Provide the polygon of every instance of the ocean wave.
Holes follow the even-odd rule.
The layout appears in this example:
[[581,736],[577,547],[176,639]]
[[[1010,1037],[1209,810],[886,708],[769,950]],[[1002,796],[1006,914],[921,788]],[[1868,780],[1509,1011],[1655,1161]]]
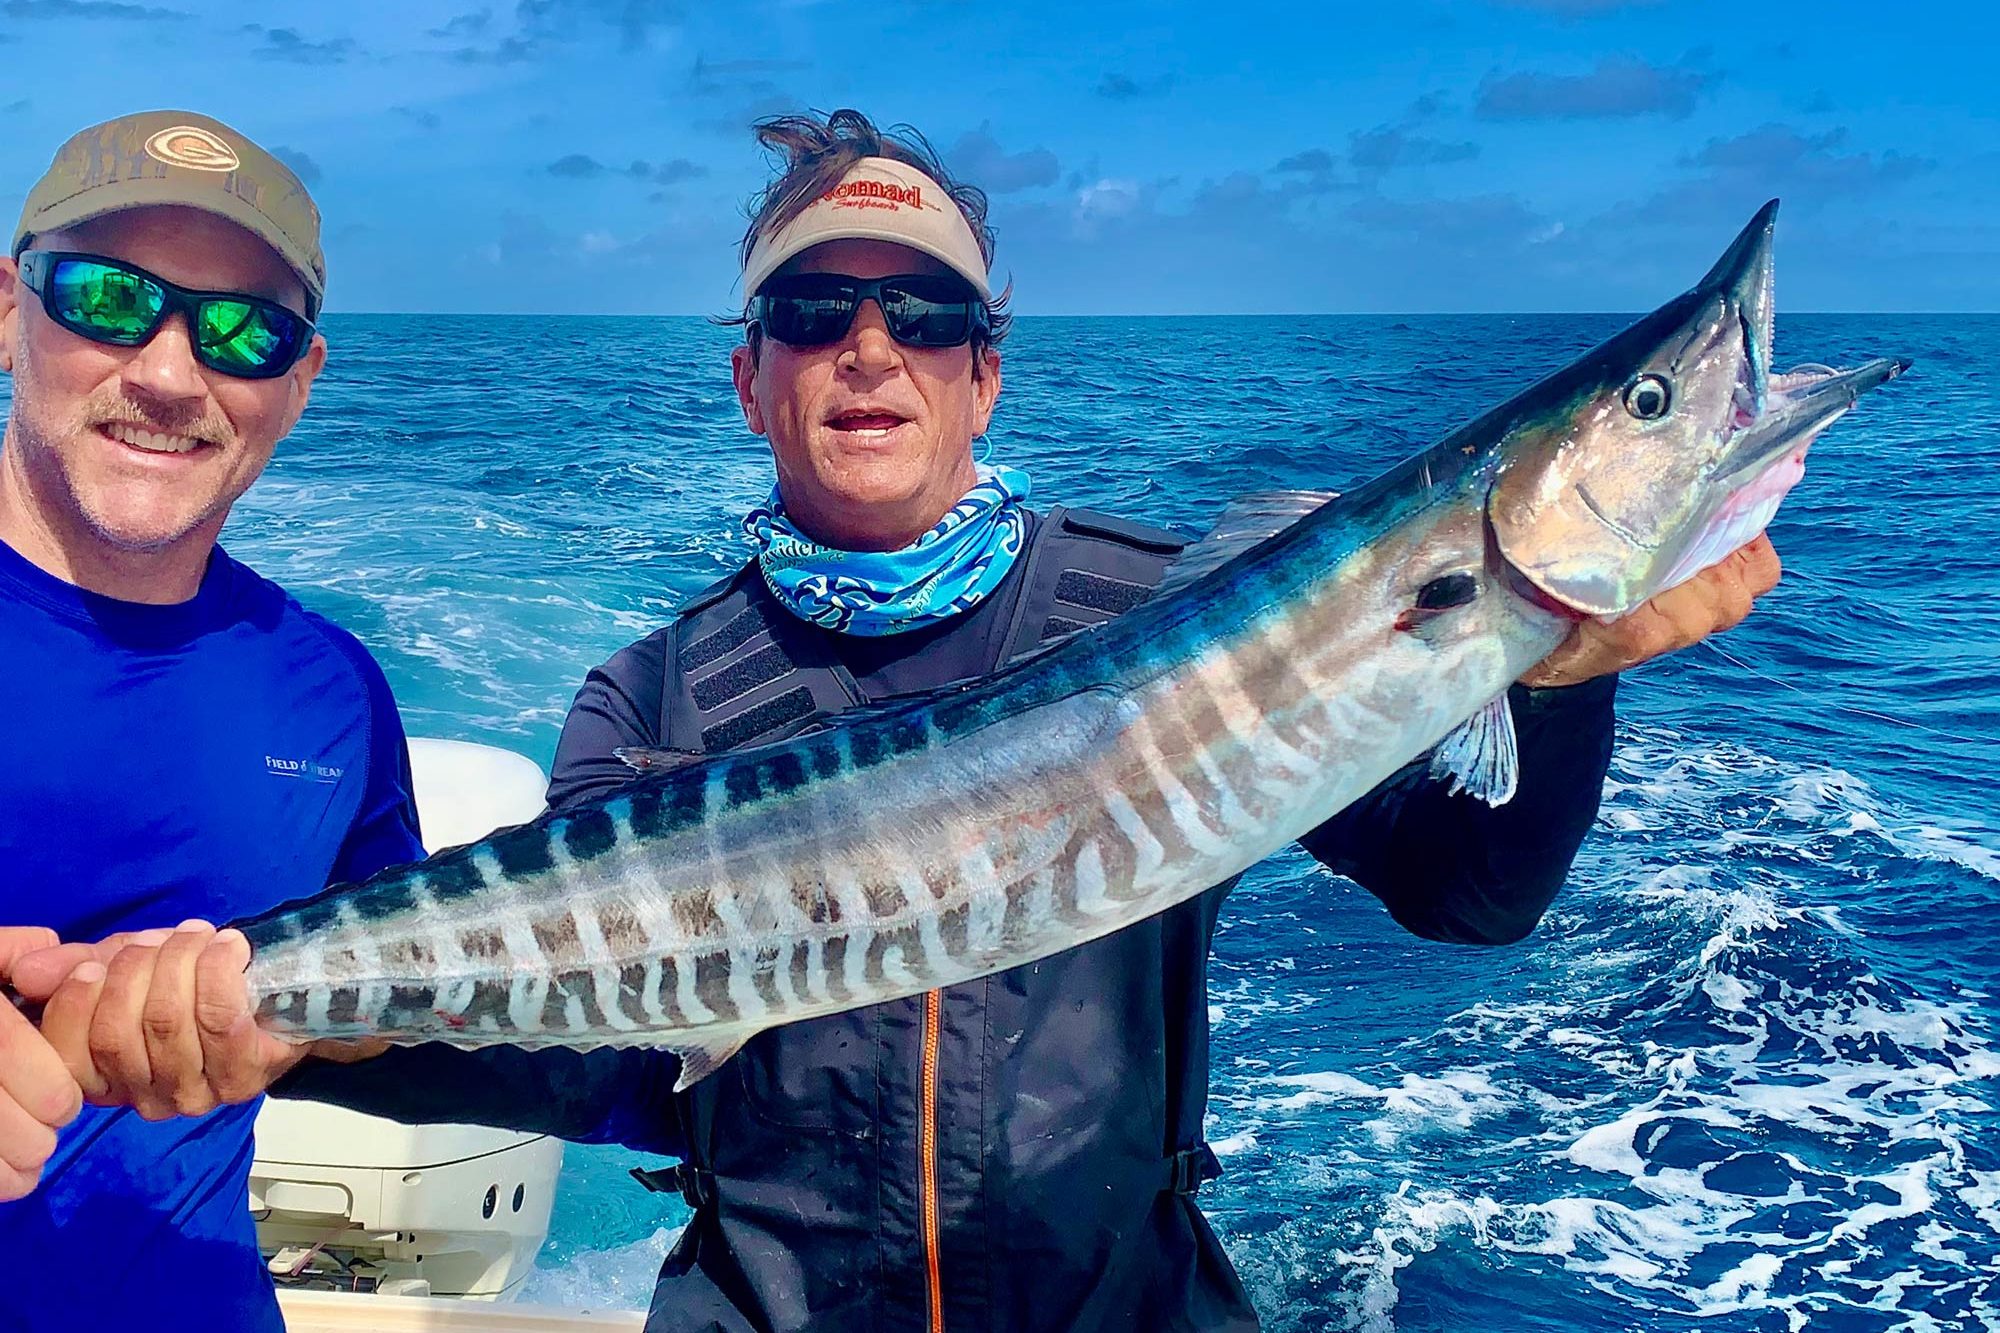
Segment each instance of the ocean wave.
[[[1614,1326],[1616,1309],[1725,1327],[1944,1327],[1991,1297],[2000,1239],[1991,1083],[2000,1066],[1978,998],[1928,977],[1894,975],[1869,956],[1870,940],[1842,921],[1856,904],[1821,901],[1830,885],[1873,874],[1884,849],[1899,862],[1944,861],[1981,894],[1988,848],[1904,814],[1848,772],[1782,763],[1748,748],[1647,728],[1626,728],[1615,758],[1601,827],[1509,994],[1468,1002],[1429,1033],[1331,1068],[1233,1077],[1217,1100],[1216,1130],[1242,1147],[1214,1201],[1220,1227],[1273,1329],[1432,1327],[1507,1316],[1535,1327]],[[1505,1311],[1526,1284],[1559,1292],[1536,1312]],[[1266,1058],[1281,1069],[1286,1052],[1262,1043]],[[1572,1279],[1548,1288],[1539,1277],[1555,1270]],[[1480,1296],[1440,1288],[1469,1280]]]

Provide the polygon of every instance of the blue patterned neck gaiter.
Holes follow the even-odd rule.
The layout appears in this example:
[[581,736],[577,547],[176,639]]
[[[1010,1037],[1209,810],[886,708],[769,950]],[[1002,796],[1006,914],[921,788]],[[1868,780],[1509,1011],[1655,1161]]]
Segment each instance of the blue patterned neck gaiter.
[[835,631],[865,636],[886,636],[933,624],[973,608],[999,586],[1023,548],[1027,520],[1022,505],[1031,491],[1027,473],[1009,466],[978,466],[978,483],[931,529],[905,548],[887,552],[853,552],[820,545],[799,531],[784,512],[778,490],[744,518],[744,529],[757,545],[760,571],[773,594],[799,618]]

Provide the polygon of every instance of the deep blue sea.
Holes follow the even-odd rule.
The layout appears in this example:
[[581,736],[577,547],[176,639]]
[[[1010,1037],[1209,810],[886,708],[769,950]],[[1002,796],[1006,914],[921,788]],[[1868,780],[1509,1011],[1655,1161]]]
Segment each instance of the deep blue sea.
[[[1400,932],[1369,895],[1294,852],[1259,866],[1233,896],[1216,949],[1212,1138],[1227,1170],[1202,1196],[1272,1330],[2000,1329],[2000,804],[1992,795],[2000,753],[2000,317],[1781,316],[1777,364],[1908,354],[1916,367],[1826,434],[1772,531],[1788,575],[1747,624],[1720,641],[1629,674],[1602,815],[1563,896],[1528,943],[1493,951],[1425,943]],[[730,332],[691,319],[348,317],[328,321],[333,357],[304,423],[230,523],[230,549],[357,632],[385,664],[412,732],[506,745],[548,764],[569,698],[586,672],[742,558],[737,516],[769,488],[768,454],[743,427],[726,372]],[[1276,487],[1347,488],[1616,330],[1618,316],[1021,319],[1009,344],[990,457],[1028,469],[1036,497],[1199,528],[1232,493]],[[526,1300],[642,1307],[681,1206],[626,1180],[629,1153],[571,1147],[551,1237]]]

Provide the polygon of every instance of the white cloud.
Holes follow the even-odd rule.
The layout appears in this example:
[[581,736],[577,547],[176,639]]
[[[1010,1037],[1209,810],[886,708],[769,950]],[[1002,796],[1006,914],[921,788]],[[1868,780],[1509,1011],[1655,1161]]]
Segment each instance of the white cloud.
[[1107,219],[1128,216],[1138,210],[1143,201],[1143,190],[1137,181],[1105,178],[1084,187],[1078,192],[1076,205],[1079,218],[1085,220]]

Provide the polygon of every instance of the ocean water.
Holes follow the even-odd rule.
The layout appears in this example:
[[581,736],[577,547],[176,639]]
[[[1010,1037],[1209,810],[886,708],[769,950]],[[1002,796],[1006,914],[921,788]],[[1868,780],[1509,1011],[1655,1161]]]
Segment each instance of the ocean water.
[[[1777,364],[1908,354],[1917,366],[1822,438],[1772,532],[1789,572],[1751,620],[1722,640],[1628,674],[1602,815],[1558,904],[1524,945],[1488,950],[1430,944],[1401,933],[1368,894],[1294,852],[1256,868],[1233,897],[1216,948],[1211,1136],[1227,1172],[1201,1195],[1271,1329],[2000,1330],[2000,1051],[1994,1047],[2000,956],[2000,620],[1990,586],[2000,563],[2000,317],[1780,316]],[[230,522],[229,548],[360,634],[385,664],[412,733],[503,744],[548,764],[568,701],[584,673],[742,558],[736,518],[769,487],[768,454],[743,428],[725,370],[730,334],[697,320],[345,317],[328,321],[334,356],[306,420]],[[1346,487],[1426,443],[1621,326],[1617,316],[1020,319],[989,455],[1029,470],[1037,503],[1061,502],[1198,527],[1233,493],[1276,487]],[[571,1147],[550,1239],[524,1298],[569,1305],[642,1307],[682,1207],[625,1179],[632,1153]]]

